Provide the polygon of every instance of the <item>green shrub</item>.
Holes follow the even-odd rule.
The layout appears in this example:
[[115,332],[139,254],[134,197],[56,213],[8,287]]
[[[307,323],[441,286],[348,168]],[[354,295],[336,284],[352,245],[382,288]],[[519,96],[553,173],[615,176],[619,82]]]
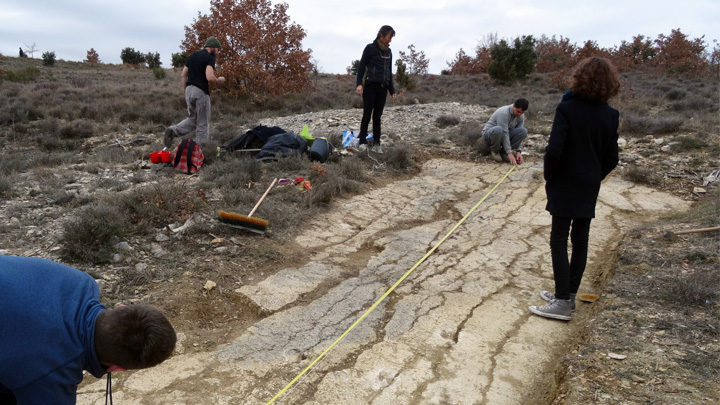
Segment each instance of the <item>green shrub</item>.
[[95,135],[96,126],[94,122],[87,120],[77,120],[69,123],[65,125],[60,128],[60,136],[65,139],[84,139],[89,138]]
[[46,66],[52,66],[54,65],[56,60],[56,56],[54,52],[50,51],[47,51],[42,54],[43,65]]
[[153,73],[155,77],[155,78],[160,80],[165,78],[166,76],[166,70],[160,67],[156,67],[154,68],[153,69]]
[[450,115],[440,115],[436,120],[436,125],[440,128],[444,128],[457,125],[460,123],[460,119],[458,117]]
[[125,47],[121,52],[121,59],[124,64],[139,65],[144,65],[146,61],[146,56],[130,47]]
[[622,116],[624,117],[621,120],[621,132],[630,134],[643,135],[651,134],[655,135],[670,134],[678,131],[686,120],[679,117],[662,117],[646,115],[640,115],[630,112]]
[[175,68],[182,68],[186,64],[188,56],[180,53],[173,53],[171,56],[172,62],[172,66]]
[[102,203],[87,206],[80,209],[76,215],[64,224],[60,240],[62,247],[60,254],[63,259],[73,261],[96,264],[108,262],[115,249],[114,245],[125,236],[127,219],[117,207]]
[[389,165],[396,170],[403,171],[413,168],[413,163],[412,157],[413,155],[413,148],[407,143],[403,142],[399,142],[390,147],[385,149],[385,158]]
[[462,139],[465,146],[474,147],[478,146],[478,142],[482,137],[482,131],[484,124],[478,121],[468,121],[463,124],[460,130],[460,138]]
[[653,171],[643,168],[635,166],[632,166],[623,174],[626,179],[635,183],[644,184],[654,186],[660,184],[660,180]]
[[189,214],[194,212],[205,206],[203,193],[198,190],[191,189],[180,183],[172,183],[168,184],[153,184],[146,187],[134,189],[132,193],[121,193],[113,199],[130,223],[134,225],[132,229],[132,234],[144,234],[157,227],[163,227],[170,223],[177,222],[184,222]]
[[675,137],[676,144],[673,145],[673,151],[679,152],[683,152],[691,150],[702,149],[708,146],[707,142],[694,136],[686,135]]
[[35,81],[41,74],[40,70],[36,67],[32,66],[29,66],[18,72],[8,70],[7,73],[8,80],[12,82],[27,83],[31,81]]
[[5,198],[9,197],[12,192],[12,182],[4,176],[0,177],[0,197]]
[[400,59],[396,59],[396,82],[399,88],[405,89],[409,91],[415,90],[415,83],[413,79],[406,73],[407,69],[406,64]]
[[502,83],[512,82],[519,79],[523,79],[529,75],[533,70],[537,62],[538,56],[534,47],[535,41],[532,35],[515,38],[512,49],[504,39],[491,48],[491,61],[488,68],[488,72],[491,78]]
[[145,63],[146,61],[148,67],[154,70],[161,67],[162,63],[160,59],[160,54],[156,52],[154,53],[147,53],[145,56]]

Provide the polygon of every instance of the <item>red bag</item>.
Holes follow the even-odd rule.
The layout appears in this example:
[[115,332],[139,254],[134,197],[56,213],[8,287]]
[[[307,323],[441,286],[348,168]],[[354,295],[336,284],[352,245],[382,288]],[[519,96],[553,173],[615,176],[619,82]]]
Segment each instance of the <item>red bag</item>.
[[204,156],[199,145],[191,139],[183,139],[182,141],[170,155],[170,164],[178,171],[189,174],[193,174],[197,172],[204,162]]

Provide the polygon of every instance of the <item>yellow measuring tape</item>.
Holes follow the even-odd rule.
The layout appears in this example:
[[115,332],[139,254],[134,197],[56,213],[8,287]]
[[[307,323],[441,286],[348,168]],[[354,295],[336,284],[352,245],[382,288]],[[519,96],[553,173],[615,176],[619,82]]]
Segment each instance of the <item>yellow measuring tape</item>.
[[505,174],[465,216],[430,250],[390,288],[368,309],[338,338],[323,352],[288,384],[269,401],[265,405],[272,404],[301,378],[305,374],[311,369],[326,355],[357,325],[368,315],[403,281],[439,247],[477,208],[510,174],[517,166],[512,166],[510,170]]

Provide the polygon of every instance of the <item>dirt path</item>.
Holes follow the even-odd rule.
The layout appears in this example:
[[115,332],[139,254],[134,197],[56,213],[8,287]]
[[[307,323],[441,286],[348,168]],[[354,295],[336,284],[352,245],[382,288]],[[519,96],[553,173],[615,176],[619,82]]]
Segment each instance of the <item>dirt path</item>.
[[[559,356],[575,345],[577,333],[584,327],[589,307],[580,303],[572,322],[550,321],[530,314],[526,306],[541,303],[538,291],[553,288],[548,244],[550,217],[544,210],[545,200],[540,163],[522,165],[420,266],[285,396],[275,403],[310,404],[417,404],[421,403],[496,404],[540,403],[554,393],[554,372]],[[156,368],[114,376],[114,400],[124,404],[265,404],[346,330],[374,302],[452,228],[509,169],[509,165],[481,164],[438,159],[427,162],[419,175],[344,201],[323,217],[315,219],[295,241],[308,253],[296,267],[285,269],[256,284],[247,285],[235,291],[267,316],[237,336],[227,336],[227,342],[208,352],[184,353],[181,340],[180,353]],[[611,264],[621,234],[644,219],[669,211],[686,209],[688,204],[677,198],[612,177],[603,185],[591,236],[588,269],[581,291],[597,292],[593,284]],[[81,388],[77,403],[104,403],[105,379]]]

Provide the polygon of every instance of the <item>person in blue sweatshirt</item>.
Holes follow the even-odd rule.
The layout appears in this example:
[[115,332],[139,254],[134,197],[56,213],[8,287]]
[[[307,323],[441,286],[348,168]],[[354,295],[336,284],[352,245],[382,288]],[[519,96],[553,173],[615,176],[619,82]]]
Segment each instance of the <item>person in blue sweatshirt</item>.
[[110,372],[151,367],[161,363],[171,355],[176,343],[176,333],[167,318],[156,308],[144,305],[129,305],[108,309],[99,302],[99,286],[91,276],[77,269],[45,259],[0,255],[0,404],[75,404],[77,387],[83,378],[83,369],[98,378]]

